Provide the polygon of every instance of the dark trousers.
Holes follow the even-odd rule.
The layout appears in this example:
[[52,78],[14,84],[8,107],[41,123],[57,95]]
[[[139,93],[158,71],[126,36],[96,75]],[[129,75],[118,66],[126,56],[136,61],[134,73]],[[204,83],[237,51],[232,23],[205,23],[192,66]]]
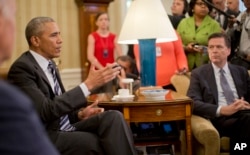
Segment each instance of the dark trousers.
[[79,122],[73,125],[76,127],[76,131],[70,132],[62,132],[60,133],[56,142],[56,146],[62,155],[135,155],[136,153],[133,140],[131,131],[124,119],[122,114],[118,111],[111,110],[100,114]]
[[221,137],[222,136],[227,136],[233,138],[245,138],[250,139],[250,110],[242,110],[244,111],[240,111],[230,116],[226,116],[215,118],[217,119],[212,120],[212,122],[216,129],[219,131]]

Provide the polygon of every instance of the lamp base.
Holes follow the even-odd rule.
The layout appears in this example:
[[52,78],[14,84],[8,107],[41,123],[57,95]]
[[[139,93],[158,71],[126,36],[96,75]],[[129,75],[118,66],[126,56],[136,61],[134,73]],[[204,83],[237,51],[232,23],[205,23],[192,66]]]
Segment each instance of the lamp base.
[[156,47],[155,45],[156,39],[139,39],[138,42],[139,42],[140,60],[140,68],[141,86],[155,86],[156,84]]

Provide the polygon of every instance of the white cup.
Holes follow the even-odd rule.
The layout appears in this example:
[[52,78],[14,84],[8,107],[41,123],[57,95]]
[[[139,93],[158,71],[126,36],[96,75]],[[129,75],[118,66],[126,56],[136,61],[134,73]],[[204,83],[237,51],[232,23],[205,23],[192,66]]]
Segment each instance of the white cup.
[[129,94],[132,95],[133,93],[133,84],[134,80],[130,78],[125,78],[120,81],[125,84],[125,88],[128,89],[129,89]]
[[122,97],[130,96],[129,95],[129,89],[118,89],[118,95]]

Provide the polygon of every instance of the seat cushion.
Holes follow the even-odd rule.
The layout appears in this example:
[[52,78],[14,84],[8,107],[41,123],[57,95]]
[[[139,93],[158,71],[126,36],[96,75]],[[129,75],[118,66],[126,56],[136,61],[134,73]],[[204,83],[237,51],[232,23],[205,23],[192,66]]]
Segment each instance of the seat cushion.
[[220,152],[229,152],[230,150],[230,138],[228,137],[221,137],[220,140]]

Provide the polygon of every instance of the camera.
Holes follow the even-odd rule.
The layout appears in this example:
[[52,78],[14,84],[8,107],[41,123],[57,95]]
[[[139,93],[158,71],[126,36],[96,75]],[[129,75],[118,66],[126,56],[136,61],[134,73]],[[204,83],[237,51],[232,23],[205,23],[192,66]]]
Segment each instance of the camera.
[[204,53],[208,52],[207,51],[207,46],[197,44],[193,44],[192,46],[197,49],[203,50],[201,51]]
[[121,67],[122,68],[121,66],[117,64],[118,65],[116,65],[112,67],[113,69],[117,67]]

